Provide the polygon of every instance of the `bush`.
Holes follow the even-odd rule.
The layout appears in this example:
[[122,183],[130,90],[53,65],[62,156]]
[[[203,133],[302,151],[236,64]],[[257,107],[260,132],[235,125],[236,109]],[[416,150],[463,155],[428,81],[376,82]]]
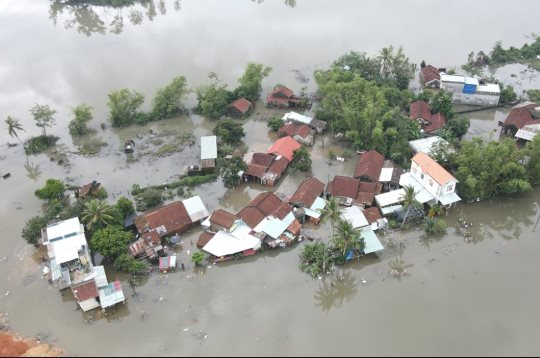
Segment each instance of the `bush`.
[[114,259],[127,252],[127,246],[133,239],[133,234],[130,232],[123,231],[119,226],[108,226],[98,230],[91,236],[90,243],[91,248],[101,254],[105,257]]
[[63,194],[66,189],[65,184],[61,181],[57,179],[47,179],[46,184],[43,188],[35,190],[35,194],[39,199],[46,200],[60,199],[63,198]]
[[191,260],[196,266],[200,266],[203,262],[205,258],[205,254],[201,251],[198,251],[192,255]]
[[162,203],[163,199],[162,193],[158,190],[154,188],[148,188],[141,193],[137,197],[137,211],[143,211],[147,209],[158,205]]
[[26,241],[26,242],[35,246],[39,246],[40,241],[41,237],[41,229],[47,225],[47,219],[42,216],[37,216],[30,219],[22,230],[22,236]]
[[115,260],[114,265],[115,270],[120,271],[126,272],[130,274],[140,274],[148,272],[148,266],[146,262],[140,261],[137,260],[128,254],[122,254]]
[[115,206],[121,213],[123,218],[124,219],[131,214],[135,212],[134,206],[132,202],[132,201],[125,197],[120,197],[116,203]]
[[426,217],[426,218],[424,222],[424,230],[426,234],[431,235],[440,234],[446,232],[447,225],[445,221],[441,219],[437,219],[432,217]]
[[54,136],[46,136],[42,135],[37,137],[33,137],[28,140],[25,145],[25,152],[28,154],[36,154],[41,153],[50,147],[54,145],[59,138]]
[[284,124],[282,119],[277,117],[273,117],[269,119],[268,118],[267,123],[268,127],[274,132],[277,132],[283,125]]

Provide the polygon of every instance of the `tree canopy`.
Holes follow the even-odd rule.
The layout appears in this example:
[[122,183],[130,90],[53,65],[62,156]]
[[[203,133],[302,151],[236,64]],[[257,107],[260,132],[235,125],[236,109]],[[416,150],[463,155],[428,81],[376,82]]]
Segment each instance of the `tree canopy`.
[[35,104],[30,110],[30,112],[34,118],[37,127],[41,128],[43,132],[43,136],[46,136],[46,128],[51,127],[55,124],[55,120],[54,115],[56,114],[56,110],[51,109],[48,105],[43,105]]
[[139,111],[139,109],[144,102],[144,95],[136,91],[131,91],[128,89],[115,90],[108,95],[109,100],[107,104],[110,110],[109,119],[113,127],[123,127],[131,125],[145,114]]
[[93,250],[98,252],[108,258],[114,259],[122,254],[127,252],[127,246],[133,239],[133,233],[124,231],[119,226],[107,226],[94,232],[90,240],[90,245]]
[[244,73],[238,81],[240,85],[235,89],[235,93],[234,97],[239,98],[244,97],[253,103],[259,98],[262,90],[262,80],[269,75],[272,69],[271,67],[267,67],[261,64],[255,63],[248,63]]
[[223,159],[220,165],[220,174],[223,180],[224,185],[228,188],[232,188],[236,186],[239,182],[240,178],[238,174],[241,171],[247,171],[247,166],[241,157],[234,156],[230,159]]
[[245,135],[242,125],[243,124],[232,119],[226,119],[218,122],[213,130],[213,134],[219,137],[223,142],[231,144],[236,144],[240,142]]
[[165,87],[157,90],[153,100],[152,115],[152,119],[156,120],[174,117],[181,114],[184,110],[183,99],[188,94],[187,83],[185,76],[177,76]]
[[210,84],[199,86],[196,91],[198,102],[195,112],[212,119],[218,119],[227,114],[228,106],[233,98],[233,94],[227,90],[227,86],[225,84],[221,84],[218,76],[213,72],[209,74]]
[[39,189],[35,190],[35,194],[39,199],[46,200],[50,201],[54,199],[59,199],[63,198],[66,187],[64,183],[60,180],[51,178],[46,180],[46,183],[44,187]]
[[89,128],[87,126],[88,122],[93,119],[92,111],[92,107],[85,103],[82,103],[73,108],[72,109],[73,118],[68,125],[69,131],[72,136],[81,136],[89,132]]

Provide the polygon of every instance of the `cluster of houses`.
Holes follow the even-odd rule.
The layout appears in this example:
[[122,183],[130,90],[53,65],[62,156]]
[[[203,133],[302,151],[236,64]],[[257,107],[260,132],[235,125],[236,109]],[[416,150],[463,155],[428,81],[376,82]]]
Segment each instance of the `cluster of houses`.
[[420,81],[423,86],[429,88],[439,88],[452,93],[452,102],[458,104],[464,104],[484,106],[493,106],[498,105],[501,91],[498,83],[489,83],[482,79],[461,75],[451,75],[446,73],[444,69],[439,69],[431,65],[427,65],[420,70]]

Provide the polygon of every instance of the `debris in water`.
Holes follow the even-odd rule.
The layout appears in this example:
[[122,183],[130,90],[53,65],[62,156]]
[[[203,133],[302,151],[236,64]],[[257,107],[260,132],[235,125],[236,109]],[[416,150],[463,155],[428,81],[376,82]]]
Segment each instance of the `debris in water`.
[[6,291],[5,296],[9,296],[10,295],[10,291],[8,291],[10,290]]
[[367,279],[366,281],[363,277],[361,281],[362,284],[366,284],[367,283]]
[[192,336],[196,338],[197,339],[198,339],[202,340],[207,338],[207,333],[203,331],[199,331],[198,333],[192,333]]
[[500,254],[500,252],[496,250],[493,252],[496,254]]
[[185,328],[184,327],[183,332],[185,332],[189,331],[189,328]]

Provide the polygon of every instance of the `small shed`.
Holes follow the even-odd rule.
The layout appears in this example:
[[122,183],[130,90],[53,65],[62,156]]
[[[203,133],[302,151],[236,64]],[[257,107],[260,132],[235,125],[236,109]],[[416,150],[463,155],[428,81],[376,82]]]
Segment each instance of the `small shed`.
[[177,263],[176,259],[176,255],[170,255],[172,256],[160,257],[159,260],[159,271],[161,272],[165,272],[173,270],[177,269],[176,268]]
[[242,117],[246,115],[250,112],[253,107],[252,103],[245,98],[239,98],[231,103],[229,106],[229,112],[231,116],[236,117]]
[[211,172],[215,169],[216,165],[217,155],[217,136],[206,136],[201,138],[201,171],[206,172]]

